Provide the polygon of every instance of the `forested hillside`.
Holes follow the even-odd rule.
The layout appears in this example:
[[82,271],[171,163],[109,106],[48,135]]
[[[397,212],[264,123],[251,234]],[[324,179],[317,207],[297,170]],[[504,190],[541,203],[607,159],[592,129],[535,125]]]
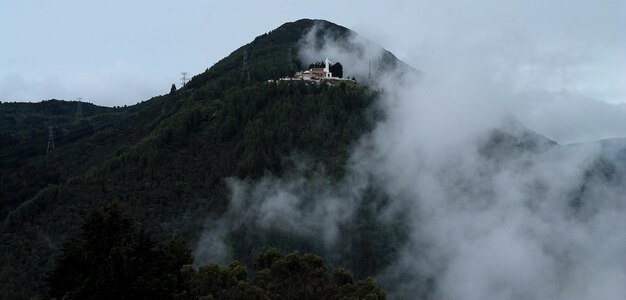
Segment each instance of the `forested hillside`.
[[[516,266],[509,264],[509,253],[501,254],[501,237],[534,232],[537,227],[525,227],[514,221],[528,219],[550,229],[535,252],[566,261],[556,272],[570,276],[568,267],[582,257],[545,246],[571,229],[593,233],[592,227],[620,222],[612,212],[621,206],[626,166],[624,140],[564,147],[527,128],[510,115],[478,131],[462,111],[446,114],[456,105],[429,109],[435,100],[418,98],[430,93],[403,94],[404,83],[420,83],[419,73],[394,57],[390,52],[361,39],[351,30],[326,21],[305,19],[283,25],[252,40],[189,81],[185,86],[130,106],[108,108],[77,101],[49,100],[36,103],[0,103],[0,300],[58,297],[66,299],[146,298],[195,299],[283,299],[385,299],[384,287],[392,297],[430,299],[458,290],[446,280],[450,272],[466,283],[483,264],[460,269],[448,260],[468,254],[490,261],[493,249],[506,272],[508,288],[518,292]],[[350,77],[355,63],[368,72],[373,57],[382,84],[373,79],[340,82],[277,81],[322,60],[320,49],[332,53],[343,46],[342,72]],[[484,249],[482,238],[494,233],[497,242]],[[541,238],[524,234],[516,247]],[[603,202],[609,214],[593,219]],[[51,129],[54,137],[54,148],[47,147]],[[467,245],[477,246],[480,251],[465,251]],[[554,226],[551,220],[563,220],[563,226]],[[315,49],[299,55],[297,48]],[[575,276],[587,277],[585,267]],[[589,254],[584,246],[574,253]],[[404,81],[406,73],[419,75]],[[361,55],[373,51],[375,57]]]
[[[236,261],[224,266],[213,263],[195,269],[191,264],[193,257],[189,248],[179,241],[155,242],[143,226],[121,212],[116,202],[99,209],[93,210],[83,221],[79,235],[65,242],[56,258],[53,266],[45,278],[51,297],[61,299],[204,299],[385,299],[385,293],[369,278],[362,281],[355,281],[349,272],[339,268],[330,273],[320,257],[310,254],[301,255],[295,251],[285,255],[273,247],[262,251],[256,255],[254,264],[248,267]],[[256,271],[249,278],[249,269]]]
[[[6,103],[0,104],[0,178],[2,188],[0,190],[0,218],[4,219],[8,213],[24,201],[49,184],[58,184],[70,176],[77,175],[81,168],[85,168],[91,163],[103,158],[97,148],[108,147],[106,143],[97,142],[98,146],[90,145],[85,138],[98,132],[101,137],[104,130],[119,119],[120,114],[118,109],[100,107],[85,103],[50,100],[37,103]],[[48,149],[49,129],[52,128],[53,142]],[[66,155],[56,157],[56,147]]]
[[[317,169],[332,178],[342,178],[349,150],[359,137],[373,128],[375,120],[381,117],[374,104],[377,93],[359,85],[319,85],[303,83],[268,83],[267,80],[289,75],[312,62],[300,62],[295,54],[290,62],[286,54],[315,23],[311,20],[302,20],[283,25],[235,51],[176,91],[129,107],[107,108],[82,103],[82,116],[77,119],[75,102],[53,100],[30,104],[0,103],[0,129],[1,203],[2,212],[0,260],[0,299],[26,298],[47,293],[43,280],[64,240],[78,235],[81,221],[91,210],[114,200],[159,240],[177,239],[193,245],[208,220],[219,216],[228,208],[228,193],[224,180],[230,177],[254,179],[268,173],[280,175],[294,167],[286,158],[297,154],[315,162]],[[287,251],[301,248],[298,243],[283,240],[278,243],[263,245],[247,240],[237,247],[243,262],[253,262],[255,253],[263,247],[277,246]],[[340,37],[348,33],[346,28],[326,22],[326,33]],[[45,155],[49,126],[53,126],[56,150]],[[247,71],[241,73],[244,52],[248,60]],[[375,268],[356,270],[360,278]]]

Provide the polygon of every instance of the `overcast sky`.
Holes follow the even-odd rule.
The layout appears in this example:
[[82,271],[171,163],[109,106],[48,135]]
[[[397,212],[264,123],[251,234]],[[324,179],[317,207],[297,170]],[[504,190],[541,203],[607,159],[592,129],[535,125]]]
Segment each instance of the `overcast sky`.
[[512,42],[526,48],[514,53],[501,53],[504,63],[516,63],[526,55],[567,54],[552,62],[554,68],[566,68],[562,64],[573,70],[552,70],[556,72],[572,72],[552,79],[556,89],[565,88],[587,91],[592,96],[615,102],[625,102],[626,52],[624,30],[626,26],[626,6],[623,1],[523,1],[385,1],[383,6],[380,1],[65,1],[17,1],[1,0],[0,5],[0,35],[3,41],[0,50],[0,100],[38,100],[52,98],[74,99],[80,97],[104,105],[130,104],[168,91],[170,83],[177,82],[181,71],[197,74],[253,38],[286,22],[304,18],[322,18],[351,28],[375,41],[417,67],[427,58],[440,52],[442,47],[503,47]]
[[68,1],[0,0],[0,101],[37,101],[53,98],[73,100],[79,97],[94,103],[107,106],[131,104],[168,92],[171,84],[178,83],[181,71],[197,74],[255,37],[288,22],[303,18],[325,19],[350,28],[381,45],[418,69],[429,71],[444,67],[476,68],[476,72],[485,72],[518,88],[571,94],[613,104],[626,102],[626,1],[434,1],[208,1]]

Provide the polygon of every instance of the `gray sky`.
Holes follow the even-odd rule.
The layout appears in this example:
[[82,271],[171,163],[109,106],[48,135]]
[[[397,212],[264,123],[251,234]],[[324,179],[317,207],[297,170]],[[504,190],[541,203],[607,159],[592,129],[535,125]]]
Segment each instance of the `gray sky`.
[[[514,64],[536,54],[532,61],[526,61],[528,77],[540,71],[535,68],[552,68],[554,72],[569,72],[574,74],[552,74],[553,88],[558,89],[562,87],[584,91],[605,101],[625,102],[626,39],[623,35],[626,24],[626,4],[622,1],[518,1],[514,3],[510,1],[395,1],[362,1],[354,2],[342,1],[98,1],[15,1],[3,0],[0,4],[0,34],[3,38],[0,54],[0,100],[38,100],[56,97],[71,99],[81,97],[103,105],[131,104],[154,95],[167,92],[171,83],[177,82],[180,70],[197,74],[253,38],[286,22],[304,18],[322,18],[351,28],[375,41],[417,67],[430,56],[447,47],[477,48],[502,47],[512,42],[525,49],[498,49],[504,63]],[[548,55],[567,55],[551,62]],[[470,53],[472,59],[480,58],[480,54]]]
[[626,103],[626,42],[626,2],[617,0],[597,1],[420,1],[254,1],[69,1],[1,0],[0,5],[0,35],[3,39],[0,49],[0,101],[37,101],[53,98],[73,100],[79,97],[94,103],[107,106],[131,104],[168,92],[172,83],[178,84],[180,71],[197,74],[257,36],[288,22],[303,18],[321,18],[346,26],[369,38],[394,53],[401,59],[426,72],[435,72],[442,68],[475,70],[516,89],[538,93],[566,93],[604,103]]

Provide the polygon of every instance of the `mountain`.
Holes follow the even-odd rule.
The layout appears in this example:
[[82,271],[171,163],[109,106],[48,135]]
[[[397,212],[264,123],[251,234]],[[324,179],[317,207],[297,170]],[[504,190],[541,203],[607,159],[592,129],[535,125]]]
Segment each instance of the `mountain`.
[[[45,294],[42,280],[62,242],[76,234],[82,218],[91,210],[111,201],[116,201],[160,239],[181,239],[193,245],[208,220],[222,214],[228,208],[228,193],[224,179],[230,177],[255,179],[267,173],[282,174],[296,166],[283,158],[294,155],[314,160],[318,170],[334,178],[342,177],[349,148],[365,133],[371,129],[379,113],[371,106],[378,92],[356,85],[267,84],[267,80],[288,76],[312,62],[301,62],[295,53],[288,62],[286,52],[297,48],[302,36],[314,26],[323,26],[322,32],[341,40],[354,33],[344,27],[322,20],[301,20],[285,24],[241,47],[202,73],[194,76],[187,85],[172,93],[156,97],[133,106],[108,108],[80,102],[82,114],[77,115],[79,102],[53,100],[36,103],[0,103],[1,118],[0,149],[2,212],[0,262],[2,266],[0,297],[4,299],[25,298]],[[49,127],[53,130],[55,149],[46,155]],[[401,64],[392,54],[385,52],[386,63]],[[245,55],[247,63],[244,76],[241,70]]]
[[[48,100],[37,103],[6,103],[0,104],[0,167],[0,181],[4,188],[0,190],[0,218],[4,219],[8,213],[29,198],[33,197],[38,191],[50,184],[58,184],[70,177],[78,175],[83,170],[102,160],[116,144],[107,141],[112,133],[110,127],[120,120],[124,110],[97,106],[92,104],[73,101]],[[52,139],[49,147],[50,130],[52,133]],[[60,151],[64,155],[55,155]]]
[[[359,279],[384,273],[400,253],[400,246],[409,236],[404,216],[382,223],[379,216],[392,202],[379,183],[370,178],[366,187],[357,186],[362,197],[355,208],[355,215],[333,230],[342,242],[341,247],[328,249],[323,242],[276,228],[260,228],[257,223],[237,214],[232,196],[238,192],[248,196],[263,192],[264,183],[286,179],[296,185],[307,179],[314,183],[305,187],[305,199],[312,201],[320,190],[337,188],[337,183],[345,179],[351,151],[363,136],[368,135],[385,115],[376,101],[383,92],[369,82],[368,78],[394,69],[398,74],[419,73],[387,51],[346,28],[327,21],[303,19],[285,24],[256,38],[194,77],[181,89],[130,106],[109,108],[78,101],[49,100],[38,103],[0,103],[0,266],[0,299],[21,299],[46,295],[44,279],[64,241],[74,239],[90,211],[114,202],[159,241],[180,240],[192,248],[200,240],[226,240],[230,257],[250,266],[255,264],[256,255],[273,246],[287,252],[294,250],[322,254],[332,267],[346,267]],[[478,152],[493,170],[525,156],[540,155],[552,149],[568,149],[528,129],[511,117],[501,126],[482,137]],[[356,77],[358,84],[321,84],[268,81],[288,76],[324,58],[334,50],[345,74]],[[608,159],[598,159],[587,172],[587,180],[620,180],[621,168]],[[574,202],[584,202],[586,190],[584,183],[572,198]],[[425,295],[433,285],[432,278],[419,278],[417,285],[423,285]],[[219,238],[203,235],[210,226],[221,228]],[[51,127],[55,145],[54,151],[46,151]],[[303,224],[302,233],[315,230],[315,224]],[[300,204],[307,213],[320,213],[310,209],[307,201]],[[298,53],[304,47],[320,51]],[[209,261],[222,259],[218,257],[201,257]],[[615,150],[615,155],[623,156],[624,150]],[[338,47],[326,47],[326,41]],[[346,50],[337,54],[337,48]],[[388,287],[394,283],[383,282]]]

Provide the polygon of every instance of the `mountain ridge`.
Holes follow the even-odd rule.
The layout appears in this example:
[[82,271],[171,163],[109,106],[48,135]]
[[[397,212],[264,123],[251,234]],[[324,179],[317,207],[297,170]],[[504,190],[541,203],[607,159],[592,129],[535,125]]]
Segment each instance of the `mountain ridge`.
[[[76,121],[74,102],[53,102],[39,105],[63,105],[63,111],[58,130],[66,136],[77,135],[74,139],[59,138],[57,152],[44,156],[48,119],[36,115],[41,113],[31,104],[32,112],[2,114],[6,121],[33,118],[33,135],[2,132],[3,136],[18,137],[25,145],[42,152],[17,159],[23,144],[0,143],[0,157],[1,166],[13,164],[15,168],[2,175],[3,187],[12,186],[1,194],[15,199],[0,226],[0,263],[3,267],[0,277],[0,298],[27,298],[45,294],[43,278],[63,240],[75,236],[81,221],[89,210],[111,202],[119,202],[121,207],[145,226],[160,240],[181,239],[190,244],[197,242],[209,223],[219,220],[230,208],[231,191],[225,182],[227,178],[255,181],[269,174],[278,178],[299,168],[290,156],[313,162],[311,168],[303,173],[305,178],[325,177],[331,184],[344,176],[351,149],[386,116],[375,103],[381,92],[363,85],[349,86],[304,83],[267,83],[268,79],[281,78],[309,64],[294,54],[288,61],[288,49],[297,49],[304,35],[320,24],[318,34],[330,33],[333,38],[346,39],[356,34],[349,29],[324,20],[304,19],[284,24],[240,47],[177,90],[128,107],[100,108],[83,103],[83,119]],[[227,233],[236,258],[250,265],[253,253],[267,246],[328,254],[332,265],[350,268],[359,278],[383,272],[398,253],[397,241],[405,238],[401,221],[384,227],[376,223],[376,214],[390,202],[388,195],[373,183],[367,187],[356,217],[337,229],[346,242],[339,253],[328,253],[320,243],[279,231],[262,230],[251,224],[243,224]],[[496,166],[510,159],[541,152],[558,144],[513,122],[511,126],[485,135],[480,152]],[[588,175],[603,178],[613,176],[610,165],[600,161]],[[385,49],[382,64],[391,68],[406,65]],[[248,59],[248,75],[241,72],[245,55]],[[1,103],[0,110],[10,109],[12,104]],[[31,189],[24,191],[24,181]],[[39,180],[23,181],[30,177]],[[24,194],[13,194],[20,189]]]
[[[227,191],[222,181],[226,177],[257,178],[267,172],[280,173],[284,167],[282,157],[291,153],[307,153],[318,160],[331,175],[340,176],[350,145],[371,128],[377,113],[369,107],[377,93],[361,87],[315,86],[303,84],[265,84],[266,79],[284,76],[295,70],[294,66],[285,60],[285,48],[298,46],[294,37],[285,37],[286,44],[265,40],[282,36],[286,28],[296,36],[305,29],[301,23],[299,28],[286,27],[258,38],[244,46],[254,58],[249,65],[251,78],[249,82],[241,76],[242,48],[238,49],[176,91],[128,107],[105,109],[113,114],[107,126],[98,127],[99,115],[91,115],[85,104],[84,119],[77,123],[92,128],[79,138],[63,143],[59,140],[55,152],[47,156],[42,154],[17,165],[24,170],[22,177],[42,178],[41,184],[31,184],[30,196],[14,200],[19,204],[7,213],[0,227],[0,237],[2,241],[0,262],[4,267],[0,279],[4,283],[0,291],[1,298],[27,298],[43,293],[42,278],[62,240],[75,235],[81,219],[90,209],[111,201],[119,201],[122,207],[147,226],[160,239],[181,238],[192,244],[203,229],[204,220],[225,210],[228,204]],[[74,115],[70,105],[58,130],[71,132]],[[66,168],[51,185],[47,174]],[[47,133],[47,126],[32,125]],[[31,142],[45,145],[45,140]],[[4,102],[0,107],[10,107]]]

